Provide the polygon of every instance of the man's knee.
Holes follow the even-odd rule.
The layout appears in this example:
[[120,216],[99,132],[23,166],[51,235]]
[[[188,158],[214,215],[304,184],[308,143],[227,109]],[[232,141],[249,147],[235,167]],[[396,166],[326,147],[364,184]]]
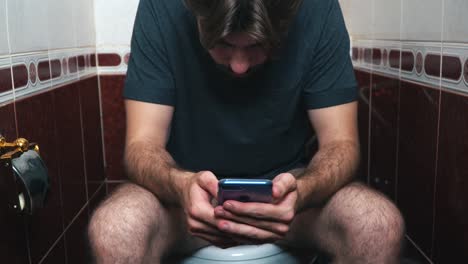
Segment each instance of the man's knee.
[[97,258],[101,257],[111,258],[111,255],[126,255],[126,253],[137,255],[143,255],[152,234],[153,236],[158,224],[157,221],[163,208],[156,197],[148,191],[138,186],[131,184],[123,184],[105,200],[101,204],[93,213],[88,228],[88,234],[91,246],[94,254]]
[[395,250],[399,252],[404,235],[405,227],[403,218],[400,212],[397,208],[391,201],[381,194],[361,184],[353,183],[346,187],[338,193],[335,202],[338,208],[336,216],[336,220],[342,228],[345,233],[344,235],[348,241],[352,241],[354,246],[361,246],[365,248],[385,247],[390,250]]

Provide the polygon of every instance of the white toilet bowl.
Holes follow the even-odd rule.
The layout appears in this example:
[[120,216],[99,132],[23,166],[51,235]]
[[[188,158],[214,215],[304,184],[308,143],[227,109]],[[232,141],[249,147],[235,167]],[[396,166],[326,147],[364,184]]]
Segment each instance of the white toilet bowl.
[[213,264],[218,263],[241,264],[297,264],[310,263],[312,260],[312,256],[306,260],[302,257],[294,256],[293,254],[289,253],[282,248],[274,244],[265,244],[261,245],[251,245],[239,246],[226,249],[222,249],[214,246],[208,246],[197,251],[191,256],[180,261],[179,264]]

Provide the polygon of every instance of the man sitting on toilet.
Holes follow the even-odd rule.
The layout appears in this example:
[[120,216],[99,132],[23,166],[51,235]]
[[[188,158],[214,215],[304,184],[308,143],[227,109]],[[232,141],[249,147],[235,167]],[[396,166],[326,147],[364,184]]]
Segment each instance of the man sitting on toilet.
[[[397,263],[404,231],[404,224],[398,209],[384,196],[364,185],[353,181],[359,162],[359,147],[357,125],[357,87],[349,54],[349,41],[338,0],[141,0],[135,23],[131,47],[132,52],[124,91],[127,119],[125,163],[131,183],[123,184],[108,197],[94,213],[89,226],[90,243],[97,263],[157,263],[166,255],[186,253],[208,244],[226,247],[242,244],[281,243],[294,247],[315,248],[327,253],[334,263]],[[218,181],[222,178],[272,178],[274,202],[270,204],[227,201],[221,206],[213,206],[212,199],[217,197]],[[315,134],[319,149],[311,156],[307,155],[306,143]]]

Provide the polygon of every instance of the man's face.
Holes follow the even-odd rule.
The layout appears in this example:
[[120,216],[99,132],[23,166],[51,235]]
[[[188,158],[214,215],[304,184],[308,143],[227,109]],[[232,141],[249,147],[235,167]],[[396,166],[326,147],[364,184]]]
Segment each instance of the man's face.
[[265,63],[268,57],[265,48],[255,41],[246,33],[232,33],[219,41],[214,48],[210,49],[209,53],[216,63],[226,70],[234,77],[245,77],[247,76],[260,66]]

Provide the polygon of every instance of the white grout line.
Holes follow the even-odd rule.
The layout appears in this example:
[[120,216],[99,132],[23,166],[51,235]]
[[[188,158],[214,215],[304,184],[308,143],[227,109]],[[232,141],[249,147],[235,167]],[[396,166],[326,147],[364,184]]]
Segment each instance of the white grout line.
[[432,260],[428,257],[420,247],[407,235],[405,235],[406,238],[412,245],[421,255],[423,257],[431,264],[433,264]]
[[[397,110],[397,117],[396,146],[396,151],[395,172],[394,179],[395,177],[394,190],[394,194],[395,204],[398,205],[398,194],[399,172],[398,174],[399,166],[399,162],[400,140],[400,124],[401,96],[401,69],[399,69],[398,78],[398,96],[397,103],[398,101]],[[400,0],[400,23],[399,38],[402,39],[403,19],[403,0]],[[389,60],[387,56],[387,65],[389,65]],[[400,51],[402,47],[400,42]],[[387,55],[388,57],[389,53],[389,51]]]
[[[101,134],[101,145],[102,151],[103,163],[105,175],[104,176],[106,180],[107,178],[107,172],[106,174],[107,168],[107,160],[105,148],[105,139],[104,134],[105,136],[104,129],[104,124],[103,115],[104,117],[103,108],[103,104],[101,86],[101,79],[99,73],[97,77],[98,87],[99,107],[100,114]],[[98,66],[97,61],[98,56],[96,52],[96,63]]]
[[[438,171],[439,151],[439,147],[440,139],[439,141],[440,133],[441,112],[442,104],[442,74],[444,47],[444,39],[445,17],[445,0],[443,0],[441,4],[442,4],[441,35],[441,50],[440,55],[441,53],[440,68],[440,86],[438,108],[437,126],[436,139],[436,148],[435,161],[434,184],[432,207],[433,208],[432,223],[432,230],[431,253],[431,258],[435,257],[434,256],[435,239],[436,225],[436,212],[437,208],[436,205],[437,183]],[[462,79],[463,77],[463,66],[462,68]]]

